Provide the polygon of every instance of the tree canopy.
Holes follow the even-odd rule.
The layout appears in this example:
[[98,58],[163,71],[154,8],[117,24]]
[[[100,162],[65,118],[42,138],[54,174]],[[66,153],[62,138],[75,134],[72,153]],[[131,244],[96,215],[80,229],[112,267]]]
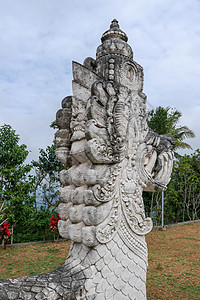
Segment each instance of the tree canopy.
[[15,224],[23,220],[25,221],[27,217],[31,210],[32,203],[32,199],[30,194],[32,190],[32,185],[29,179],[29,173],[31,169],[31,166],[25,163],[28,153],[29,153],[25,144],[19,145],[19,135],[13,130],[11,126],[6,124],[0,127],[0,201],[3,205],[3,202],[7,208],[7,216],[10,222]]
[[59,172],[63,169],[63,165],[59,162],[55,154],[56,146],[54,142],[51,146],[48,146],[45,150],[40,148],[40,152],[38,161],[32,161],[32,164],[34,168],[35,172],[35,192],[39,187],[40,191],[40,197],[42,198],[42,202],[44,206],[45,207],[49,210],[54,211],[56,208],[58,204],[59,199],[58,196],[58,190],[60,185],[59,176]]
[[155,109],[150,110],[147,114],[147,122],[150,128],[157,133],[163,135],[163,134],[167,134],[171,136],[175,139],[176,143],[176,145],[175,150],[180,149],[192,149],[192,148],[189,144],[184,141],[187,138],[193,138],[195,135],[193,131],[186,126],[179,126],[178,124],[180,121],[181,116],[182,118],[182,113],[176,109],[173,109],[169,107],[164,108],[160,106]]
[[15,227],[14,242],[37,240],[46,237],[49,230],[48,225],[53,212],[56,208],[59,200],[58,193],[60,184],[59,181],[59,173],[63,166],[57,159],[55,153],[56,147],[54,143],[45,149],[40,149],[40,153],[37,161],[32,161],[30,165],[25,162],[29,152],[25,144],[20,144],[20,137],[11,126],[6,124],[0,127],[0,212],[0,223],[7,219],[8,219],[10,224]]

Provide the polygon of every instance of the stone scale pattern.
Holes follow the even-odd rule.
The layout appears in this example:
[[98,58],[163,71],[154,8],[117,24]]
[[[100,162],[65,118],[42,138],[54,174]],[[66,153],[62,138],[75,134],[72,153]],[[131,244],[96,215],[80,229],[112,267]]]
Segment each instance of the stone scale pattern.
[[133,299],[142,300],[146,298],[147,248],[144,235],[152,229],[152,223],[150,218],[145,218],[144,206],[142,196],[143,190],[155,190],[164,189],[169,181],[172,168],[174,140],[170,137],[157,135],[148,128],[145,116],[146,102],[146,96],[143,92],[143,68],[133,60],[133,51],[127,42],[129,37],[119,28],[118,20],[113,20],[109,29],[101,37],[102,44],[97,48],[96,59],[86,58],[83,65],[73,62],[73,95],[63,99],[61,109],[57,112],[56,121],[59,128],[55,135],[57,147],[56,155],[62,163],[70,168],[61,172],[60,177],[61,182],[59,212],[61,219],[59,223],[59,231],[62,237],[71,240],[71,247],[66,262],[56,270],[43,274],[15,279],[0,280],[0,300],[15,299],[109,299]]

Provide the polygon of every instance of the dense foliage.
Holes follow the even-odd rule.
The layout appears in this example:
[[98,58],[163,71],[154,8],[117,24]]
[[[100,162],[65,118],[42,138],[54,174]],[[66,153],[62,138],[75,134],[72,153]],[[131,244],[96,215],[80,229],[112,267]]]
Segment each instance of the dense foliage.
[[183,222],[187,220],[191,220],[200,219],[200,151],[198,150],[191,155],[186,155],[181,157],[174,162],[174,166],[171,180],[168,186],[168,188],[165,194],[165,201],[166,223]]
[[28,150],[25,144],[19,145],[19,135],[12,129],[10,125],[4,125],[0,127],[0,205],[5,205],[6,209],[5,214],[9,221],[12,226],[21,226],[21,224],[26,227],[32,213],[33,198],[31,194],[32,192],[32,182],[30,174],[31,165],[25,163],[26,158],[28,154]]
[[[38,161],[34,161],[30,164],[26,164],[25,161],[29,153],[25,144],[19,145],[19,135],[12,129],[10,125],[4,125],[0,127],[0,214],[0,224],[8,219],[12,229],[12,236],[13,242],[22,242],[36,240],[40,240],[48,238],[53,238],[53,234],[50,231],[48,226],[50,218],[52,215],[58,204],[59,176],[59,171],[61,170],[62,166],[55,157],[55,144],[48,146],[46,150],[40,149],[40,153]],[[33,170],[35,171],[33,176]]]
[[[181,156],[174,161],[174,165],[170,183],[168,185],[167,189],[164,193],[164,223],[168,224],[187,221],[193,220],[200,219],[200,151],[196,150],[193,154]],[[161,225],[161,192],[156,192],[152,193],[148,192],[144,192],[144,199],[146,210],[147,215],[152,217],[155,225]]]
[[51,144],[53,145],[47,147],[46,150],[40,148],[40,152],[38,161],[32,161],[32,165],[34,169],[35,173],[34,179],[35,189],[34,187],[35,206],[36,212],[38,209],[38,203],[37,198],[41,199],[40,203],[49,211],[53,211],[56,209],[59,200],[58,191],[60,183],[59,178],[59,174],[63,167],[63,166],[58,160],[55,155],[56,147],[55,143]]

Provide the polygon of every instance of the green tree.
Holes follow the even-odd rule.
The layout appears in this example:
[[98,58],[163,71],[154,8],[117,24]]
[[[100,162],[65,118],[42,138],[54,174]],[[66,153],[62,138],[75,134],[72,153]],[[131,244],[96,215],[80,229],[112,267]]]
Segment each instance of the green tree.
[[[38,161],[32,161],[32,164],[35,170],[36,175],[35,178],[35,199],[39,196],[42,200],[42,204],[47,210],[54,211],[59,203],[58,191],[60,184],[59,176],[59,172],[63,169],[63,165],[59,162],[55,154],[56,148],[55,142],[53,144],[45,149],[40,149],[40,153]],[[36,200],[35,204],[38,201]]]
[[6,215],[10,223],[21,226],[26,224],[27,220],[30,216],[32,211],[33,199],[31,195],[32,191],[32,183],[30,180],[29,173],[31,169],[31,165],[25,164],[25,161],[29,152],[28,152],[26,144],[19,145],[19,135],[13,130],[11,126],[6,124],[0,127],[0,203],[4,203],[7,208]]
[[186,126],[177,126],[180,121],[181,116],[182,118],[182,114],[179,110],[173,109],[169,107],[164,108],[160,106],[155,109],[156,110],[153,109],[147,113],[147,122],[149,127],[154,131],[159,134],[164,135],[162,134],[167,134],[171,136],[175,139],[176,143],[176,145],[175,150],[180,149],[192,149],[190,145],[183,141],[187,138],[192,138],[195,136],[193,131]]
[[52,233],[49,232],[49,224],[52,213],[47,209],[42,206],[41,206],[39,210],[36,213],[35,211],[34,220],[34,225],[37,230],[36,231],[40,232],[40,238],[38,239],[41,239],[41,237],[44,241],[48,235],[48,233],[50,233],[50,236],[52,236]]
[[[56,213],[57,206],[59,202],[59,191],[60,183],[59,174],[63,167],[63,166],[58,160],[55,153],[56,151],[56,146],[54,142],[49,146],[45,149],[40,149],[38,161],[32,161],[32,165],[35,172],[35,176],[33,177],[34,187],[35,210],[34,221],[34,226],[40,230],[43,234],[43,239],[45,239],[49,233],[52,235],[49,230],[49,226],[50,216]],[[54,129],[58,128],[55,121],[51,123],[50,127]]]
[[190,220],[194,220],[200,218],[200,176],[199,171],[196,167],[196,163],[200,166],[200,159],[199,150],[190,155],[185,155],[178,158],[174,163],[173,171],[171,180],[165,193],[165,212],[166,210],[165,219],[166,223],[171,223],[182,222]]

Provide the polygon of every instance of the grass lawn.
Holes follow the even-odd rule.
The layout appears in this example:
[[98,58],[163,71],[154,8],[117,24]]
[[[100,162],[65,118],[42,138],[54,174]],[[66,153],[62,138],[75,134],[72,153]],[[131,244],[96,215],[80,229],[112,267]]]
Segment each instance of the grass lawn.
[[[146,236],[149,252],[149,264],[147,276],[147,296],[148,300],[177,300],[196,299],[200,300],[200,223],[194,223],[196,224],[179,226],[169,228],[165,231],[154,230]],[[37,244],[25,246],[8,247],[6,250],[0,249],[0,278],[13,278],[41,273],[51,270],[62,264],[65,260],[69,250],[69,242]]]
[[171,227],[164,231],[155,230],[151,232],[145,237],[148,244],[149,254],[149,264],[147,276],[147,296],[148,300],[160,299],[167,300],[177,300],[196,299],[200,300],[200,223],[194,223],[194,224]]
[[15,278],[29,275],[33,275],[46,272],[54,269],[62,264],[65,260],[69,251],[70,242],[54,242],[50,243],[46,243],[23,246],[7,247],[7,249],[5,250],[1,248],[0,251],[0,279],[11,278]]

